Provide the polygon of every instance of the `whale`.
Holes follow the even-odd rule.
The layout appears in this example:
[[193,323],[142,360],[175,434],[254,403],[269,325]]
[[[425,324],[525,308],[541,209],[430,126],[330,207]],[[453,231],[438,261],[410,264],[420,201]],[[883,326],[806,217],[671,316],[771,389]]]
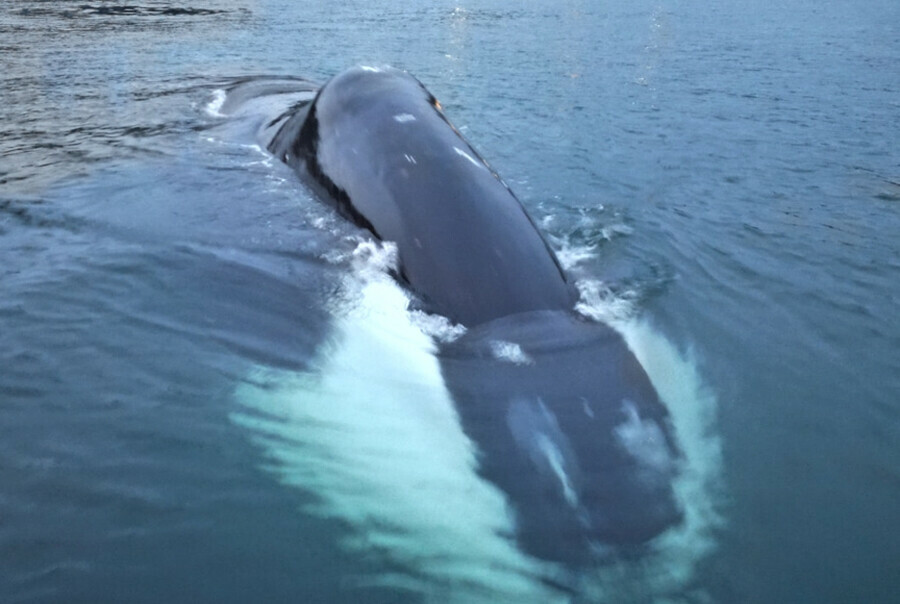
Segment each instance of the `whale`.
[[539,309],[563,310],[572,307],[574,294],[553,252],[513,193],[445,117],[436,99],[413,77],[397,70],[369,70],[360,68],[344,72],[327,83],[312,102],[286,119],[268,146],[271,152],[317,185],[338,211],[382,240],[395,242],[400,256],[401,277],[431,310],[467,326],[515,313]]
[[546,238],[508,185],[449,121],[439,101],[412,75],[396,68],[358,66],[337,74],[313,93],[265,123],[260,133],[267,151],[292,168],[318,198],[376,239],[395,244],[397,253],[396,281],[410,292],[418,308],[466,327],[463,336],[440,344],[437,357],[463,431],[477,450],[479,475],[502,491],[514,520],[516,542],[534,558],[582,567],[611,554],[633,556],[651,547],[655,539],[684,520],[684,511],[672,486],[683,465],[668,412],[642,366],[616,329],[576,313],[577,291]]

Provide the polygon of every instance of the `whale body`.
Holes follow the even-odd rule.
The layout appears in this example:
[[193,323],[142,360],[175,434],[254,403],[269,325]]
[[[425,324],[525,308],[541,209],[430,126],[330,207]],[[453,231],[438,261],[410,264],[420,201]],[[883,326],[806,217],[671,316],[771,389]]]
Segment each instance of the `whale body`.
[[516,537],[525,551],[539,558],[580,565],[611,549],[633,552],[681,520],[682,512],[672,487],[680,459],[666,410],[642,367],[616,330],[573,313],[577,295],[555,254],[512,191],[450,123],[438,102],[414,76],[392,68],[355,67],[336,76],[319,89],[313,100],[299,103],[267,125],[265,132],[267,150],[293,168],[322,199],[335,206],[338,212],[379,239],[397,243],[399,281],[411,290],[425,309],[467,326],[466,334],[440,349],[441,370],[465,432],[478,448],[480,474],[503,491],[515,517]]
[[514,195],[446,119],[433,96],[412,76],[397,70],[371,71],[357,68],[338,75],[324,86],[310,105],[287,120],[269,145],[269,150],[291,166],[306,171],[345,215],[381,239],[397,243],[402,277],[432,311],[469,326],[514,313],[542,309],[570,310],[574,295],[554,254]]

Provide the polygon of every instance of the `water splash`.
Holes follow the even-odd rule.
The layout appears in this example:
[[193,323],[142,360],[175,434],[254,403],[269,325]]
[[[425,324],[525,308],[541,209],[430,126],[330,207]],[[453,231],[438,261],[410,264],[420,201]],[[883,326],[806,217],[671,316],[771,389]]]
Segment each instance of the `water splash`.
[[207,104],[204,109],[208,116],[218,118],[223,118],[227,116],[221,112],[227,96],[225,89],[218,89],[213,92],[213,97]]
[[537,578],[543,573],[542,564],[519,552],[513,538],[513,524],[503,494],[476,474],[476,451],[461,429],[453,404],[442,380],[434,342],[410,319],[408,295],[386,273],[396,262],[396,250],[370,241],[359,246],[354,254],[355,269],[346,282],[332,339],[323,347],[313,365],[301,373],[257,367],[237,389],[236,398],[243,408],[232,414],[232,420],[248,429],[269,460],[265,467],[287,485],[303,489],[317,498],[305,511],[324,518],[340,519],[353,529],[345,545],[352,550],[381,559],[390,570],[373,577],[359,577],[357,581],[410,589],[429,601],[452,602],[505,601],[565,601]]
[[[636,295],[617,296],[600,281],[586,280],[576,284],[582,296],[575,308],[586,317],[606,322],[622,334],[627,344],[647,373],[660,398],[669,410],[674,435],[682,454],[679,472],[672,487],[684,513],[684,521],[653,540],[650,552],[637,564],[632,561],[614,561],[597,570],[593,580],[584,583],[597,601],[629,602],[633,601],[694,602],[708,600],[705,593],[684,591],[690,586],[699,562],[710,555],[716,548],[716,531],[726,522],[721,512],[725,496],[722,475],[722,455],[721,442],[716,430],[717,399],[714,392],[704,383],[695,354],[690,350],[682,352],[646,320],[639,317],[634,302]],[[599,586],[616,585],[617,594]]]

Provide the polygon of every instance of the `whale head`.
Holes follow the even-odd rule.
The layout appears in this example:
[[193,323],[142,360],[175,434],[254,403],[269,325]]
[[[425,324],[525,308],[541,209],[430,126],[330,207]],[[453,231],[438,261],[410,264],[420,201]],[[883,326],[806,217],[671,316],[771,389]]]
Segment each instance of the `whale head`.
[[680,454],[672,436],[667,414],[648,378],[619,334],[605,325],[581,321],[568,313],[540,312],[503,319],[473,330],[443,350],[443,372],[458,408],[464,429],[480,449],[480,472],[505,492],[516,522],[517,537],[524,550],[540,558],[575,564],[587,563],[601,551],[637,552],[682,519],[682,511],[672,485],[680,467]]

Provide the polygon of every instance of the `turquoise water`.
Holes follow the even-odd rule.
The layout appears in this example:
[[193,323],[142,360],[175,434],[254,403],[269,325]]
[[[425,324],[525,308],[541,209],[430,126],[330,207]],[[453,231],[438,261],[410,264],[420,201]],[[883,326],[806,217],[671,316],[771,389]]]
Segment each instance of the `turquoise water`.
[[[593,3],[299,3],[271,0],[212,0],[193,7],[169,2],[30,2],[0,7],[0,525],[0,600],[16,602],[181,601],[483,601],[890,602],[900,581],[900,312],[900,7],[895,3]],[[548,235],[582,287],[582,310],[619,326],[670,406],[691,465],[682,493],[696,521],[647,559],[609,566],[560,584],[500,536],[509,527],[502,500],[478,479],[435,370],[432,336],[447,328],[404,312],[405,296],[378,271],[383,254],[313,199],[292,174],[257,148],[250,120],[217,116],[216,104],[227,85],[248,75],[279,74],[320,80],[355,63],[395,65],[411,71],[439,98],[450,118],[511,186]],[[408,414],[409,401],[428,401],[423,413]]]

